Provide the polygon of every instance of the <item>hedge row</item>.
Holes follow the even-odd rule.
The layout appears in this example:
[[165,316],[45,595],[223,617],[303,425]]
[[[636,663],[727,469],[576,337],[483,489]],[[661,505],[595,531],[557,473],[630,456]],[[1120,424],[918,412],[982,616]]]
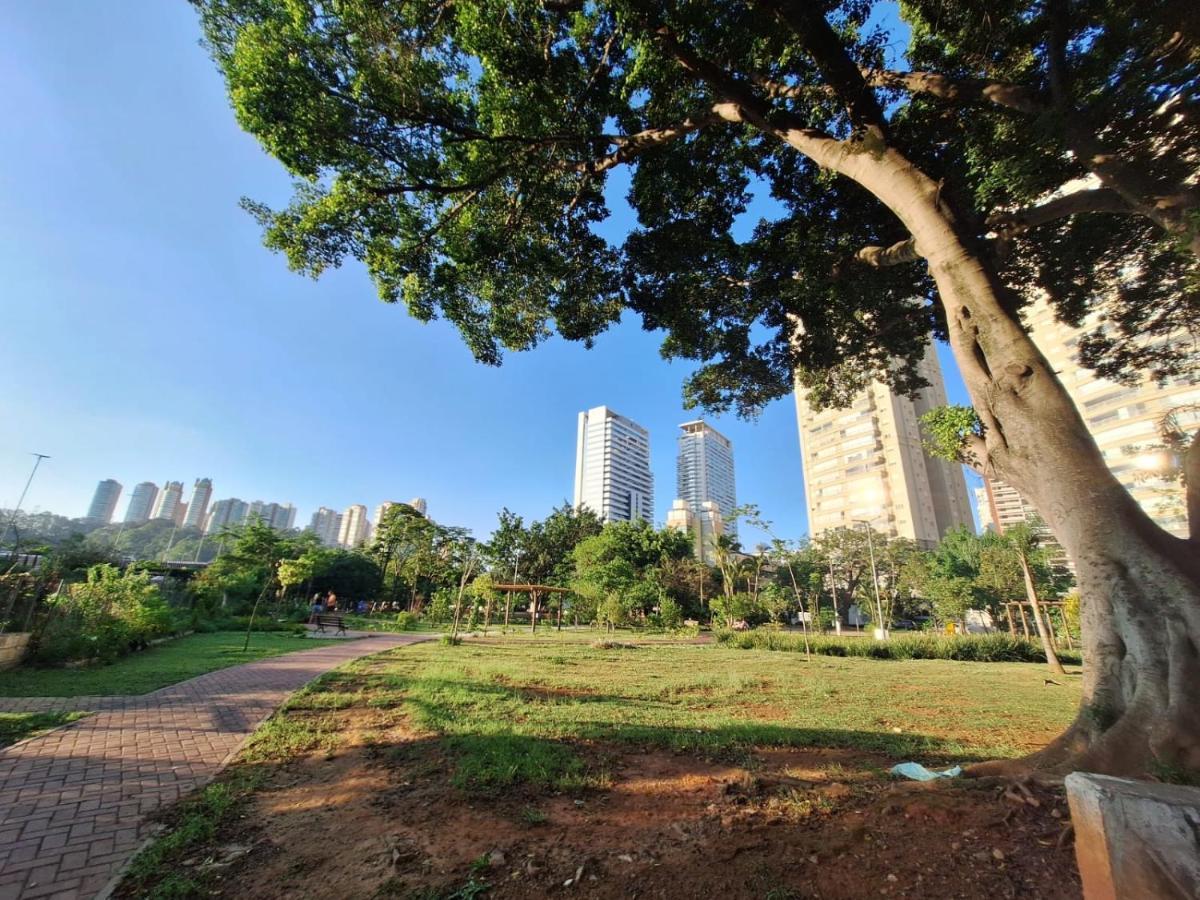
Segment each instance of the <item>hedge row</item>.
[[[869,637],[843,637],[827,635],[809,635],[809,643],[813,653],[829,656],[899,660],[932,659],[985,662],[1026,662],[1045,663],[1045,656],[1039,643],[1001,633],[976,635],[894,634],[886,641],[876,641]],[[739,649],[759,649],[789,652],[805,652],[804,634],[762,628],[743,632],[721,630],[716,633],[717,642]],[[1081,665],[1080,653],[1060,650],[1058,655],[1064,664]]]

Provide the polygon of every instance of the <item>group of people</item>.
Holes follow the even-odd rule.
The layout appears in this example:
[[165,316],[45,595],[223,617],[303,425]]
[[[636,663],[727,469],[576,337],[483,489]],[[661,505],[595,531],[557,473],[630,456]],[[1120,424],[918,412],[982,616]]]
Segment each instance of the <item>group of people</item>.
[[403,607],[398,601],[381,601],[369,602],[365,600],[351,601],[341,601],[333,590],[329,590],[325,595],[319,592],[313,594],[310,606],[311,614],[310,623],[319,615],[331,615],[335,613],[351,613],[363,615],[401,611]]
[[341,601],[332,589],[324,596],[320,592],[314,593],[311,603],[311,612],[313,620],[317,615],[326,614],[333,614],[339,612],[363,615],[367,614],[369,606],[366,600],[352,601]]

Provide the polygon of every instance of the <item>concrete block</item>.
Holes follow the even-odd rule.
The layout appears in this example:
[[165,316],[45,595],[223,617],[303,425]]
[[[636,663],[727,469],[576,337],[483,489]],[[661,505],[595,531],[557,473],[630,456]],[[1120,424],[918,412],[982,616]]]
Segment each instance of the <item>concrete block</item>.
[[1076,855],[1081,874],[1085,900],[1195,900],[1200,897],[1200,789],[1196,788],[1137,781],[1079,772],[1065,778],[1075,837]]
[[14,632],[10,633],[0,634],[0,671],[16,667],[23,659],[29,643],[31,635],[27,632]]

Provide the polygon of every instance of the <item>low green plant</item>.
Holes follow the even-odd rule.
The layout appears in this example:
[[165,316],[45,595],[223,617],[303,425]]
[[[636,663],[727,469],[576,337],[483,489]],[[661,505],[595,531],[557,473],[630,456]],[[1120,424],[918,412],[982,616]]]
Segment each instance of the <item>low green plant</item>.
[[[1005,634],[962,635],[948,636],[931,633],[894,634],[886,641],[876,641],[867,637],[843,637],[824,635],[809,635],[808,643],[814,654],[838,657],[861,657],[886,660],[937,659],[978,662],[1022,662],[1045,663],[1045,657],[1041,646],[1031,641]],[[789,652],[805,652],[804,635],[763,628],[741,632],[724,629],[715,632],[718,643],[741,649],[758,649]],[[1060,659],[1067,664],[1079,665],[1082,661],[1078,654],[1060,652]]]
[[78,660],[97,660],[111,662],[120,656],[172,632],[175,618],[147,573],[133,569],[122,571],[114,566],[102,563],[88,570],[86,582],[69,586],[66,592],[46,600],[47,612],[34,634],[30,661],[39,665],[59,665]]
[[69,723],[87,715],[85,712],[0,712],[0,748],[7,746]]
[[395,618],[395,624],[400,630],[407,631],[417,630],[420,621],[418,616],[412,612],[402,611],[397,614]]

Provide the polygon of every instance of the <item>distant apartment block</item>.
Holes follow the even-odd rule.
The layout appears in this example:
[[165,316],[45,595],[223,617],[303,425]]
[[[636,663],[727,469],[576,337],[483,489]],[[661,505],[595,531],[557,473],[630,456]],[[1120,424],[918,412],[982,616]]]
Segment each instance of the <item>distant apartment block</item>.
[[640,518],[652,523],[654,519],[653,478],[650,467],[649,433],[645,428],[603,405],[578,414],[574,502],[576,509],[588,507],[604,521],[630,521]]
[[962,466],[930,457],[923,449],[919,419],[926,411],[947,404],[944,383],[934,350],[930,346],[918,369],[930,385],[912,399],[898,394],[878,381],[857,395],[847,409],[816,410],[807,403],[805,390],[797,384],[796,399],[805,492],[811,534],[817,535],[828,530],[851,527],[863,520],[884,533],[913,540],[925,547],[934,546],[949,529],[962,525],[974,529]]
[[158,494],[158,488],[156,484],[151,482],[142,482],[135,486],[131,495],[124,520],[126,524],[140,524],[149,520],[155,507]]
[[111,522],[122,490],[122,485],[113,479],[106,479],[99,482],[87,512],[86,521],[91,524],[98,525],[106,525]]
[[342,515],[335,510],[321,506],[313,515],[308,529],[316,534],[323,545],[332,547],[338,544],[342,519]]
[[256,519],[277,530],[290,530],[294,525],[296,513],[295,507],[291,504],[284,504],[255,500],[250,503],[246,518],[250,520]]
[[693,542],[693,552],[696,558],[710,565],[716,562],[715,550],[717,538],[721,536],[726,527],[718,504],[713,501],[703,501],[698,512],[684,498],[677,498],[667,514],[666,527],[689,534]]
[[243,524],[248,514],[249,504],[237,498],[229,498],[215,502],[207,521],[206,533],[210,534],[217,533],[226,528],[230,528]]
[[367,540],[369,533],[369,522],[367,518],[367,509],[365,505],[356,504],[350,506],[343,512],[338,539],[338,543],[345,548],[352,548],[360,546]]
[[205,524],[208,511],[208,507],[213,491],[211,478],[200,478],[195,481],[192,495],[187,507],[186,515],[183,521],[184,527],[202,529]]
[[375,508],[373,521],[376,527],[382,522],[385,514],[391,507],[399,505],[396,501],[383,501]]
[[156,506],[152,518],[170,521],[176,521],[179,513],[180,507],[183,502],[183,483],[176,481],[168,481],[159,494]]
[[[1193,431],[1200,425],[1200,378],[1189,376],[1174,378],[1161,386],[1144,377],[1135,385],[1123,385],[1103,378],[1078,363],[1078,338],[1097,324],[1095,317],[1078,329],[1057,320],[1049,303],[1039,299],[1027,309],[1025,317],[1032,337],[1054,369],[1082,415],[1110,470],[1151,518],[1167,531],[1184,538],[1188,535],[1184,487],[1173,474],[1173,465],[1161,448],[1160,424],[1171,413],[1180,427]],[[998,506],[1008,503],[1015,511],[1017,502],[1003,499],[1018,492],[995,479],[989,483]],[[1194,353],[1196,345],[1190,336],[1178,335],[1179,342],[1191,341]],[[1034,508],[1020,499],[1021,507],[1032,514]]]
[[[682,432],[678,438],[677,477],[677,496],[686,502],[698,520],[704,515],[710,513],[705,504],[715,504],[718,517],[730,516],[736,506],[736,495],[732,441],[701,419],[680,424]],[[724,528],[733,538],[737,537],[736,521],[730,520]]]
[[408,505],[424,516],[428,516],[428,508],[426,498],[416,497],[408,501]]

